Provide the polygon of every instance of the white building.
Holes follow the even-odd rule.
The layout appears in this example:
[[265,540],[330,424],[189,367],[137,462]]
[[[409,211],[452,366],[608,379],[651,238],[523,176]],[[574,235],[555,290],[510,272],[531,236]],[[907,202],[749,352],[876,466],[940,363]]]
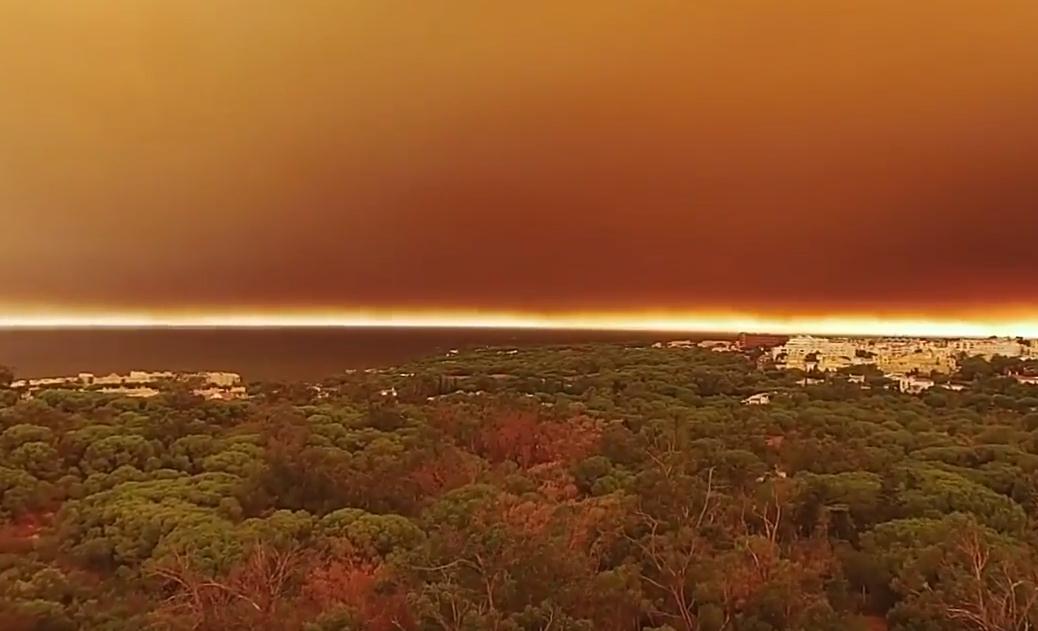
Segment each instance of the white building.
[[773,393],[768,392],[765,392],[752,395],[741,401],[743,405],[769,405],[772,399]]
[[723,340],[703,340],[697,344],[698,347],[716,352],[736,352],[740,349],[735,342]]
[[935,383],[932,379],[910,375],[887,375],[888,377],[897,381],[900,392],[911,394],[918,394],[934,387]]
[[99,391],[106,394],[113,394],[135,398],[147,398],[159,395],[160,391],[154,388],[143,386],[104,386]]
[[696,344],[690,340],[674,340],[666,343],[667,348],[692,348],[696,346]]
[[954,349],[955,353],[964,353],[969,356],[982,356],[988,359],[996,355],[1008,357],[1019,357],[1025,355],[1025,352],[1029,352],[1029,347],[1014,338],[995,338],[977,339],[966,338],[949,341],[949,346]]
[[141,371],[131,370],[127,378],[127,382],[143,383],[147,383],[165,380],[174,379],[176,374],[168,371],[154,372]]
[[772,356],[777,364],[790,368],[799,368],[805,370],[829,371],[851,366],[856,364],[855,359],[858,347],[852,340],[837,338],[833,339],[806,335],[791,337],[786,344],[772,348]]
[[239,374],[227,372],[206,372],[199,375],[205,378],[206,382],[207,383],[223,387],[231,387],[241,383],[241,378]]
[[27,379],[19,380],[12,382],[11,387],[21,389],[25,388],[31,390],[54,386],[70,385],[78,383],[78,377],[58,377],[56,378],[47,378]]
[[238,386],[226,387],[216,386],[205,388],[197,389],[193,391],[194,394],[212,400],[234,400],[247,398],[247,392],[245,386]]
[[[123,376],[113,373],[102,376],[93,376],[87,383],[90,385],[108,386],[115,385],[122,385],[129,382],[130,378],[127,376]],[[137,383],[145,383],[143,380]]]

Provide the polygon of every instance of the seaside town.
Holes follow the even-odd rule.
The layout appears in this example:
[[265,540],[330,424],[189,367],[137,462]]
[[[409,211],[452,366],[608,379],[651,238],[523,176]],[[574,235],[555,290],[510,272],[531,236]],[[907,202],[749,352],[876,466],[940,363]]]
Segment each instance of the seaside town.
[[[743,333],[732,339],[674,340],[651,344],[654,348],[677,349],[699,349],[725,353],[739,353],[754,358],[761,367],[799,371],[804,375],[799,384],[806,386],[825,382],[826,378],[839,374],[849,382],[868,387],[865,375],[882,376],[904,393],[918,394],[934,387],[958,391],[966,387],[951,379],[963,360],[970,357],[982,357],[987,360],[998,357],[1038,361],[1038,341],[1019,338],[887,338],[795,336]],[[155,397],[174,384],[186,385],[191,392],[206,399],[235,400],[249,398],[241,375],[231,372],[185,372],[132,370],[125,374],[96,375],[86,372],[71,376],[24,379],[12,382],[11,387],[22,392],[23,397],[31,398],[45,389],[83,390],[137,398]],[[1019,382],[1038,385],[1038,371],[1023,370],[1011,376]],[[746,399],[745,404],[766,404],[770,402],[770,393],[760,393]],[[396,397],[395,387],[379,391],[383,397]],[[460,351],[453,349],[446,356],[456,356]],[[347,369],[344,374],[356,373],[357,369]],[[383,372],[376,369],[368,369],[363,372]],[[503,351],[512,355],[519,350]]]
[[[849,381],[863,383],[865,370],[870,368],[897,383],[902,392],[917,393],[939,386],[948,389],[961,389],[960,385],[948,382],[938,383],[936,376],[954,374],[963,358],[979,356],[989,360],[996,356],[1026,360],[1038,360],[1038,341],[1019,338],[907,338],[823,337],[807,335],[784,336],[776,335],[742,334],[733,340],[678,340],[656,343],[655,347],[680,348],[696,347],[718,352],[754,353],[762,363],[770,363],[777,369],[798,369],[805,373],[804,385],[815,382],[826,373],[847,373]],[[1021,383],[1038,384],[1038,375],[1017,374],[1013,377]],[[762,403],[765,397],[747,403]]]

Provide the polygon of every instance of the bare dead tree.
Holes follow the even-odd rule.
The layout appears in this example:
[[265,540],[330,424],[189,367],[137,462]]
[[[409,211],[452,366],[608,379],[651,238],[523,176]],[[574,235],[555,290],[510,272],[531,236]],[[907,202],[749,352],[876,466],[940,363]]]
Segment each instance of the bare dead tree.
[[638,549],[652,571],[640,573],[644,581],[661,592],[674,611],[655,610],[656,614],[680,623],[685,631],[697,631],[699,627],[696,598],[691,587],[694,583],[695,562],[705,553],[706,541],[701,535],[702,526],[713,521],[716,505],[713,501],[713,468],[709,468],[706,491],[702,505],[694,518],[690,512],[684,516],[685,521],[667,530],[661,520],[642,510],[634,511],[641,525],[648,529],[648,533],[639,537],[624,535]]
[[1034,619],[1038,611],[1038,569],[1031,560],[1002,555],[996,556],[991,545],[983,540],[978,530],[974,528],[965,533],[958,541],[953,551],[965,563],[967,574],[965,584],[951,598],[944,612],[949,619],[977,631],[1031,631],[1035,628]]
[[211,576],[199,570],[183,552],[177,552],[166,562],[149,570],[151,576],[160,580],[168,594],[154,613],[153,622],[156,627],[164,629],[184,629],[194,631],[252,626],[252,622],[263,623],[274,619],[278,606],[285,600],[290,582],[301,572],[305,561],[304,555],[296,548],[281,550],[258,546],[225,576]]

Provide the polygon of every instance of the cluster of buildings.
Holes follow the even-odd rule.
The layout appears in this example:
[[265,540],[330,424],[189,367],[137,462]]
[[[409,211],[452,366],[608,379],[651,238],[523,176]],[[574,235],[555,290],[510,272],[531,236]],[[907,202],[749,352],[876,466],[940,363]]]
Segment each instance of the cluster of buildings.
[[797,368],[807,371],[832,371],[859,365],[872,365],[887,374],[922,374],[954,372],[961,356],[981,356],[989,359],[997,355],[1028,359],[1038,359],[1038,342],[1014,338],[954,339],[892,338],[832,338],[803,335],[789,338],[785,343],[771,348],[771,358],[778,367]]
[[1019,338],[958,338],[954,339],[822,337],[807,335],[786,336],[753,334],[741,334],[735,339],[724,340],[718,339],[697,341],[677,340],[653,344],[658,348],[700,348],[718,352],[736,352],[763,351],[779,368],[795,368],[810,372],[824,372],[862,365],[872,365],[887,374],[928,374],[932,372],[950,373],[956,370],[960,356],[980,356],[989,359],[995,356],[1038,360],[1038,341]]
[[145,371],[131,371],[125,374],[96,375],[92,373],[80,373],[74,376],[32,379],[25,379],[13,382],[10,387],[24,391],[25,396],[30,397],[43,389],[61,389],[86,390],[131,397],[146,398],[158,395],[161,391],[159,387],[164,383],[179,382],[191,384],[194,393],[207,399],[219,399],[228,400],[246,398],[247,392],[241,378],[237,373],[221,372],[176,373],[168,371],[151,372]]
[[[989,360],[996,356],[1038,361],[1038,341],[1019,338],[957,338],[953,339],[820,337],[808,335],[785,336],[773,335],[742,334],[735,340],[677,340],[653,344],[658,348],[699,348],[717,352],[743,352],[756,351],[779,368],[804,370],[803,385],[825,382],[816,373],[833,372],[857,366],[872,366],[895,383],[902,392],[917,394],[934,387],[961,391],[965,386],[952,383],[937,383],[928,376],[934,373],[950,374],[956,371],[961,358],[979,356]],[[760,393],[744,400],[746,405],[767,405],[775,393]],[[1038,376],[1016,375],[1018,382],[1038,385]],[[865,384],[864,374],[848,374],[847,379],[854,383]]]
[[[905,338],[828,338],[803,335],[792,337],[785,343],[771,348],[770,353],[775,365],[781,368],[796,368],[809,372],[828,372],[856,366],[873,366],[898,385],[899,390],[906,393],[917,394],[935,387],[951,390],[962,390],[964,385],[951,383],[937,383],[928,376],[934,373],[954,373],[962,357],[983,357],[989,360],[995,356],[1038,360],[1038,341],[1015,338],[965,338],[943,339]],[[1023,383],[1038,384],[1038,377],[1018,375],[1017,380]]]

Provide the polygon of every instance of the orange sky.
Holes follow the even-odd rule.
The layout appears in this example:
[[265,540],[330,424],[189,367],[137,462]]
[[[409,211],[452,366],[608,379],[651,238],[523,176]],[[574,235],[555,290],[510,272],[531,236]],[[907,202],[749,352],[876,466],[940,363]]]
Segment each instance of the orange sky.
[[56,314],[219,313],[223,314],[477,312],[536,315],[564,313],[658,314],[862,315],[1038,322],[1038,4],[1032,0],[927,2],[802,0],[495,2],[212,0],[0,0],[0,321]]

